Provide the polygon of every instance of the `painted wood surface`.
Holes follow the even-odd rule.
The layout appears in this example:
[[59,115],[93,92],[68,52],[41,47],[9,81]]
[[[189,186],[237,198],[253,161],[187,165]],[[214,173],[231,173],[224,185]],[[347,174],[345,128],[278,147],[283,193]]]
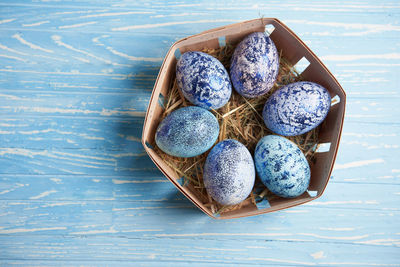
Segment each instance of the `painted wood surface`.
[[[57,266],[139,266],[236,265],[240,266],[259,265],[289,266],[295,265],[344,266],[400,266],[400,92],[400,4],[396,1],[359,1],[352,3],[345,1],[276,1],[268,3],[263,1],[96,1],[84,0],[10,1],[0,0],[0,265]],[[333,175],[323,196],[308,204],[287,210],[249,218],[224,221],[213,220],[204,215],[168,182],[145,154],[140,142],[143,118],[154,83],[164,56],[172,43],[179,39],[211,28],[261,16],[279,18],[303,39],[335,75],[346,91],[348,98],[347,110],[342,139]]]

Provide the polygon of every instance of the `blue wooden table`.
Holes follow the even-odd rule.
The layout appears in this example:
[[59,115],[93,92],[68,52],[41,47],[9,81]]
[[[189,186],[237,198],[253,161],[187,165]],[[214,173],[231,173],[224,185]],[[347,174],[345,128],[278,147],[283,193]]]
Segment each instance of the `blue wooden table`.
[[[359,1],[352,3],[345,1],[276,1],[269,3],[262,1],[153,1],[134,1],[50,0],[46,1],[0,0],[0,265],[134,266],[184,266],[191,262],[194,266],[243,265],[400,266],[400,48],[400,3],[396,1]],[[334,74],[347,92],[347,110],[341,143],[333,175],[323,196],[309,204],[278,212],[242,219],[218,221],[206,216],[181,194],[162,175],[144,152],[140,140],[144,116],[151,92],[163,58],[169,48],[176,40],[212,28],[262,16],[279,18],[303,39]]]

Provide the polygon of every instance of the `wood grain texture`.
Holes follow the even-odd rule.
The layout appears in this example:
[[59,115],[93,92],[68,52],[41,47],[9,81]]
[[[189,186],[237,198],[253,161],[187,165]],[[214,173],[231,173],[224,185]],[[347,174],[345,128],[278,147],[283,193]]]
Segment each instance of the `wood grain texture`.
[[[396,1],[359,1],[352,3],[345,1],[322,2],[282,1],[268,3],[263,1],[121,1],[115,2],[84,0],[52,1],[2,1],[0,5],[0,265],[59,266],[194,266],[259,265],[288,266],[296,265],[341,266],[400,266],[400,138],[399,76],[400,66],[400,4]],[[260,216],[227,221],[212,220],[202,213],[167,181],[146,155],[140,141],[144,115],[159,68],[168,49],[178,39],[212,28],[261,16],[279,18],[298,34],[323,61],[345,89],[348,97],[345,122],[339,152],[332,177],[323,196],[303,206]]]

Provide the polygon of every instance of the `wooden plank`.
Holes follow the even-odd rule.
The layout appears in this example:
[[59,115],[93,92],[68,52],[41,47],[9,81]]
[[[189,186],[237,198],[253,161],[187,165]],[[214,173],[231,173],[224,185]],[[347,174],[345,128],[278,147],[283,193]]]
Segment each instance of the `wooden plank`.
[[113,117],[109,118],[58,116],[54,117],[46,116],[34,117],[36,116],[15,116],[11,118],[0,118],[0,138],[2,147],[25,148],[35,149],[72,148],[107,150],[112,150],[141,151],[142,145],[140,141],[143,125],[143,117],[135,117],[119,118]]
[[[131,239],[121,234],[115,237],[97,236],[64,237],[43,235],[31,236],[32,243],[27,243],[23,236],[13,236],[13,238],[1,237],[2,254],[12,260],[2,261],[5,263],[14,262],[21,265],[26,264],[33,266],[55,266],[59,265],[68,266],[109,266],[113,265],[122,266],[128,265],[143,266],[185,266],[192,264],[199,266],[224,266],[228,265],[237,266],[261,265],[276,266],[306,266],[310,265],[325,266],[398,266],[399,257],[398,248],[387,246],[350,244],[339,241],[332,243],[323,242],[315,244],[311,242],[304,241],[300,242],[276,241],[271,240],[267,237],[262,240],[251,239],[245,240],[238,237],[230,242],[223,239],[212,240],[201,238],[197,238],[191,241],[186,239],[178,238],[171,239],[165,238],[157,238]],[[8,246],[4,246],[4,241],[8,241]],[[282,253],[282,246],[287,253]]]
[[[81,175],[1,175],[0,182],[0,191],[1,199],[6,200],[39,200],[46,199],[52,201],[109,201],[147,201],[155,203],[159,202],[174,201],[168,197],[175,192],[177,200],[181,201],[184,199],[167,179],[158,171],[132,171],[129,176]],[[44,194],[44,190],[49,193]]]
[[96,175],[106,175],[129,174],[133,171],[142,170],[155,170],[156,168],[154,164],[146,154],[143,148],[135,151],[99,151],[88,149],[56,149],[42,150],[19,148],[0,148],[2,173],[7,174],[19,174],[23,173],[28,174],[81,174],[90,173]]
[[[104,266],[132,266],[133,264],[136,266],[153,266],[158,267],[161,263],[156,259],[152,260],[140,259],[114,260],[116,261],[110,260],[66,260],[68,261],[62,260],[47,260],[43,259],[37,260],[32,259],[26,260],[18,259],[20,260],[4,260],[0,262],[5,265],[14,265],[21,266],[26,265],[29,261],[29,266],[48,267],[60,266],[60,265],[68,267],[71,266],[99,267]],[[188,262],[166,261],[162,261],[162,266],[187,266]],[[206,261],[200,262],[192,260],[191,262],[196,264],[196,266],[209,266],[210,263]],[[217,263],[214,261],[212,261],[213,266],[226,266],[226,263]],[[246,264],[236,264],[235,262],[235,266],[249,266]],[[280,267],[289,265],[278,265],[274,264],[274,266]],[[153,257],[150,254],[149,257]]]
[[11,113],[17,115],[33,115],[46,116],[50,115],[91,116],[109,117],[111,116],[126,117],[139,116],[143,117],[146,111],[150,96],[150,93],[135,94],[123,93],[82,93],[66,94],[50,92],[51,93],[33,93],[11,92],[3,91],[0,97],[3,104],[0,108],[0,114],[6,115]]
[[[287,241],[340,243],[398,247],[400,242],[397,233],[399,210],[381,209],[375,210],[318,206],[304,206],[260,216],[244,218],[232,221],[221,221],[212,219],[205,215],[187,200],[177,202],[173,201],[157,202],[142,201],[136,202],[120,201],[116,203],[109,201],[62,201],[57,202],[36,200],[32,201],[14,200],[5,201],[0,202],[3,212],[1,217],[2,225],[0,232],[2,237],[12,239],[16,236],[24,237],[45,235],[85,236],[124,236],[128,238],[159,238],[174,239],[178,238],[190,240],[196,239],[239,240],[257,240],[261,242],[266,240]],[[176,191],[168,197],[175,199]]]
[[[157,171],[136,171],[127,176],[83,175],[1,175],[0,182],[0,194],[2,200],[19,200],[34,205],[37,200],[43,200],[56,202],[97,201],[106,201],[111,202],[116,201],[115,206],[119,201],[124,202],[124,206],[130,205],[134,207],[141,204],[131,202],[165,203],[170,201],[178,203],[188,204],[185,199],[162,174]],[[354,183],[332,179],[322,197],[305,205],[312,207],[336,208],[399,211],[398,203],[400,196],[400,184]],[[364,192],[374,192],[368,195]]]
[[[174,32],[184,31],[188,32],[195,27],[193,22],[197,21],[199,31],[209,29],[211,23],[220,25],[224,23],[264,16],[288,17],[294,20],[304,21],[304,18],[316,18],[319,23],[327,20],[336,21],[339,14],[345,14],[349,16],[341,16],[340,23],[360,23],[356,30],[366,28],[372,22],[371,17],[378,17],[382,23],[391,22],[391,18],[381,15],[390,12],[394,13],[398,10],[398,6],[394,1],[380,4],[364,3],[351,4],[340,1],[329,3],[312,2],[308,4],[301,5],[290,3],[260,3],[256,1],[232,4],[228,6],[220,3],[206,1],[202,3],[153,4],[145,3],[120,3],[116,5],[103,3],[83,2],[64,2],[61,6],[57,3],[53,2],[39,4],[18,4],[14,2],[11,7],[2,8],[10,15],[11,8],[20,7],[19,12],[12,17],[8,16],[8,19],[15,19],[3,25],[18,27],[35,24],[35,27],[44,27],[54,29],[70,30],[79,29],[99,29],[103,30],[105,26],[114,31],[143,31],[150,30]],[[39,5],[49,10],[60,9],[44,14],[40,13]],[[330,24],[331,29],[335,31],[335,24]],[[312,24],[314,28],[318,29],[318,24]],[[44,21],[51,21],[48,23],[36,24]],[[104,20],[105,24],[97,23]],[[179,21],[173,21],[178,17]],[[137,13],[130,14],[129,11]]]

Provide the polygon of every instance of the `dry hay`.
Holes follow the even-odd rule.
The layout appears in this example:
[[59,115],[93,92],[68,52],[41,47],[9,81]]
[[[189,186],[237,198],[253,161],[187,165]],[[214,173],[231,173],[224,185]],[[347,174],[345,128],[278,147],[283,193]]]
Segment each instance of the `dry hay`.
[[[280,54],[280,64],[278,77],[272,89],[266,94],[260,97],[249,99],[243,97],[233,90],[230,101],[220,109],[211,111],[219,121],[220,131],[217,142],[227,139],[236,139],[247,147],[252,155],[258,141],[266,135],[273,134],[265,125],[262,118],[262,111],[267,98],[275,91],[279,88],[285,85],[302,80],[301,76],[285,58]],[[209,207],[214,214],[240,209],[243,203],[253,202],[254,204],[264,198],[270,198],[277,197],[270,193],[257,177],[255,186],[248,199],[239,204],[232,206],[222,206],[211,198],[207,193],[204,187],[202,178],[203,166],[207,156],[208,152],[196,157],[188,158],[182,158],[171,156],[163,152],[154,144],[156,152],[163,160],[167,164],[176,172],[178,176],[184,178],[184,185],[196,192],[196,194],[206,207]],[[311,165],[318,141],[319,126],[313,130],[303,135],[291,137],[286,137],[297,144],[305,155]],[[162,119],[174,110],[186,106],[191,105],[183,96],[177,85],[176,78],[173,77],[170,88],[165,100],[164,111]],[[230,60],[235,47],[227,45],[218,49],[204,49],[202,51],[219,59],[229,72]]]

